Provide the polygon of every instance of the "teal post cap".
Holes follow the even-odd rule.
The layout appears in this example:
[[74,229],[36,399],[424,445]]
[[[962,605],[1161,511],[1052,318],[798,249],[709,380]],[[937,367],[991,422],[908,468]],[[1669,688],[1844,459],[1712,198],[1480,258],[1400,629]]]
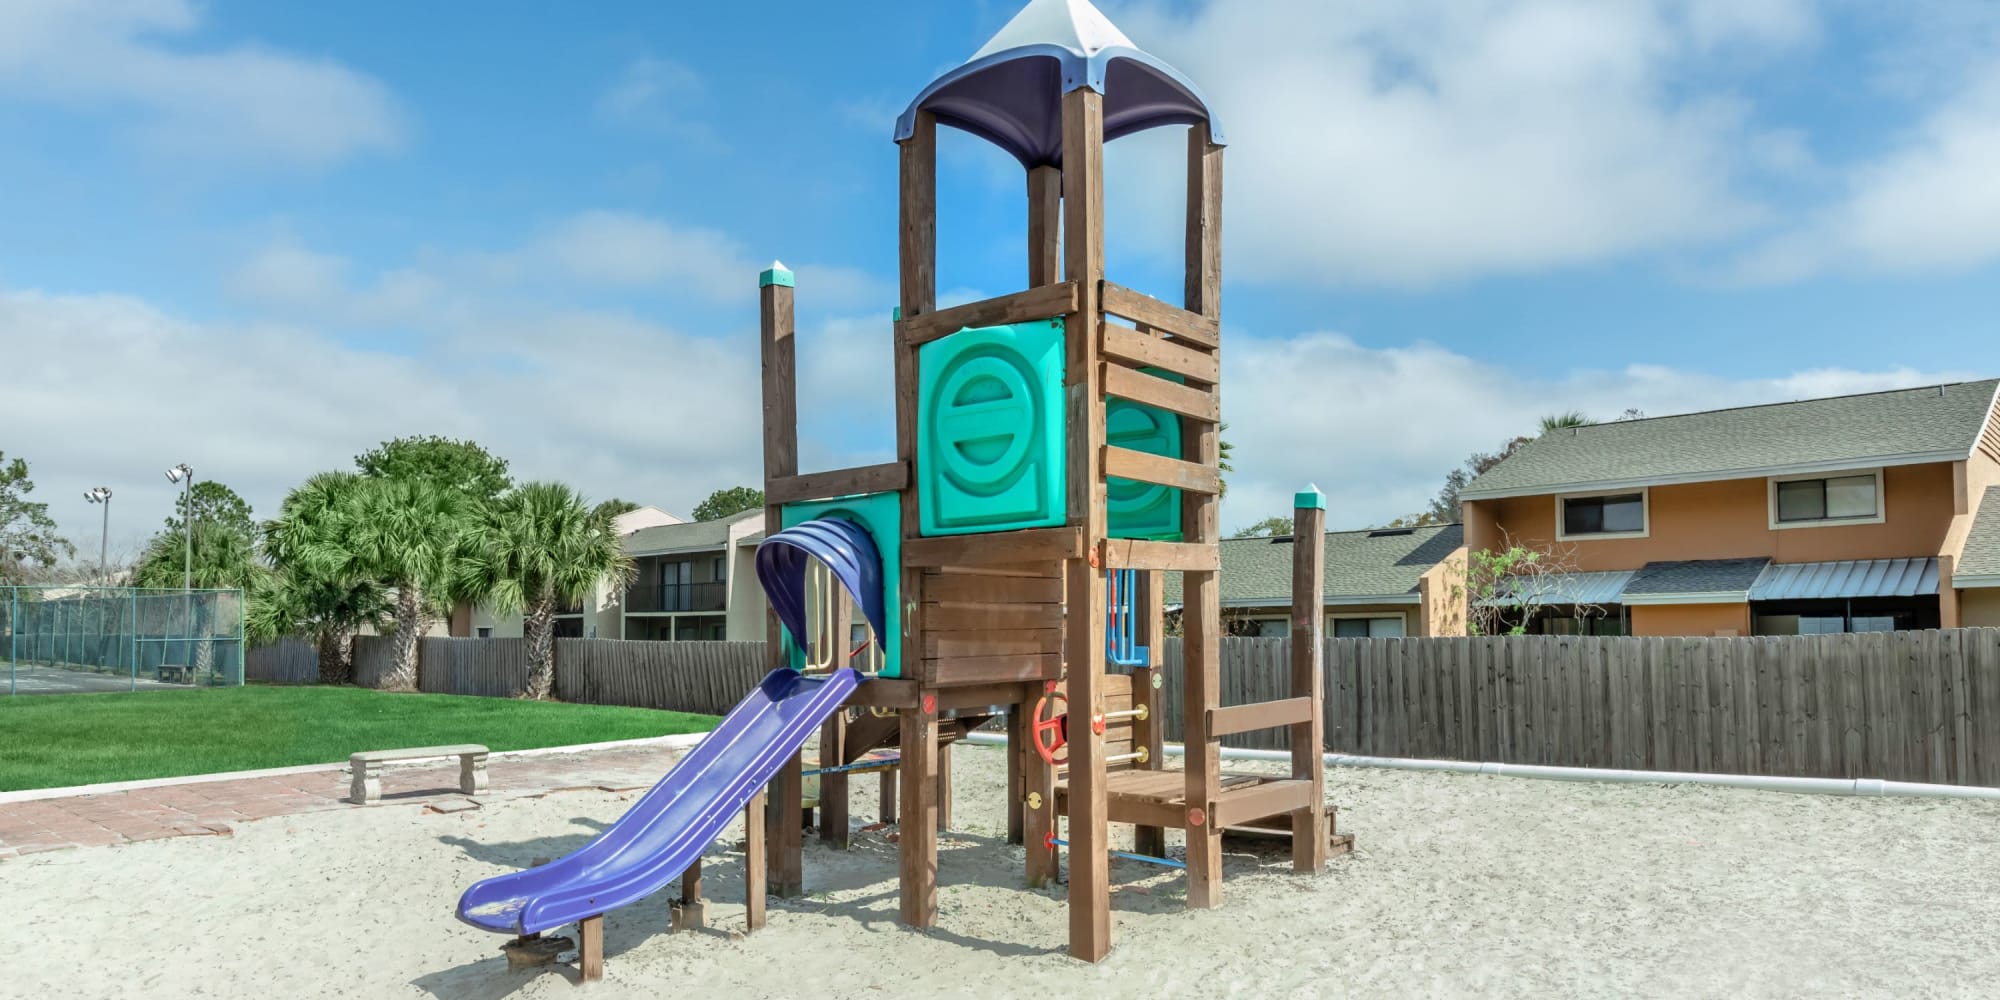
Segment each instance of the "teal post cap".
[[1310,484],[1307,488],[1295,494],[1295,509],[1326,509],[1325,497],[1315,484]]
[[899,322],[903,317],[901,305],[892,308],[892,321]]
[[760,273],[759,282],[759,288],[772,286],[795,287],[794,274],[779,261],[774,261],[771,267]]

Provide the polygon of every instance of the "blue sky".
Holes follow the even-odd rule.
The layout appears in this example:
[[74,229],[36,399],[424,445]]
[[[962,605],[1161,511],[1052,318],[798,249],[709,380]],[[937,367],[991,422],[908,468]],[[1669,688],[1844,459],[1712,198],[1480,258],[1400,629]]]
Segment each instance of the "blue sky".
[[[513,460],[518,472],[685,511],[710,489],[757,478],[754,273],[775,256],[799,270],[807,462],[876,461],[889,449],[887,313],[894,300],[894,115],[925,82],[978,49],[1016,10],[1015,3],[720,4],[286,4],[24,0],[0,9],[0,341],[15,369],[0,387],[0,448],[31,460],[44,498],[77,539],[96,538],[85,486],[121,487],[113,547],[136,547],[171,502],[157,468],[184,460],[240,489],[266,515],[293,482],[398,433],[471,435]],[[1178,65],[1206,90],[1231,140],[1225,220],[1225,410],[1239,457],[1225,524],[1256,521],[1305,479],[1329,488],[1339,524],[1370,524],[1420,507],[1445,469],[1559,409],[1663,413],[2000,373],[2000,16],[1990,4],[1687,0],[1129,2],[1100,5],[1135,41]],[[1010,291],[1023,280],[1021,178],[1013,162],[966,136],[946,135],[940,286],[958,299]],[[1178,135],[1150,134],[1113,144],[1109,182],[1112,276],[1164,296],[1178,287]]]

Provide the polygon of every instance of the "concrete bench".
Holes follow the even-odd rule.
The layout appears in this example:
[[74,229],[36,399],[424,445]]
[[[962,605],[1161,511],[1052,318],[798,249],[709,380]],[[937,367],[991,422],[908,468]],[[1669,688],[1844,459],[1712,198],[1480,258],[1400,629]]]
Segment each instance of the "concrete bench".
[[466,744],[361,752],[352,754],[350,758],[351,777],[350,801],[360,805],[377,801],[381,798],[380,767],[387,763],[457,756],[460,761],[460,790],[467,795],[479,794],[487,789],[486,763],[489,751],[484,745]]

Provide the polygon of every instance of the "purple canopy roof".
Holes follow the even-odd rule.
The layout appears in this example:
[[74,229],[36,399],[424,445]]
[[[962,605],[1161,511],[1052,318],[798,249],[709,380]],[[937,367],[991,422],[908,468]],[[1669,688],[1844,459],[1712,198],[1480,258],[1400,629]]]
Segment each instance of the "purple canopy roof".
[[1138,48],[1086,0],[1034,0],[966,64],[951,70],[926,87],[897,120],[897,142],[912,136],[917,111],[932,110],[939,122],[978,135],[1006,150],[1029,168],[1062,162],[1061,97],[1070,91],[1086,86],[1104,95],[1105,140],[1164,125],[1209,123],[1214,142],[1222,143],[1221,130],[1197,88],[1177,70]]

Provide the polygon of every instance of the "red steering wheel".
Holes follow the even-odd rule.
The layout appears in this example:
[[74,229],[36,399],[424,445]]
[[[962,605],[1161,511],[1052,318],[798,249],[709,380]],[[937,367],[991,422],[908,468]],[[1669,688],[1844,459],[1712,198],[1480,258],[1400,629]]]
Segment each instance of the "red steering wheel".
[[1036,751],[1047,764],[1054,766],[1067,762],[1067,700],[1063,694],[1052,692],[1043,695],[1036,703],[1031,724],[1031,737]]

